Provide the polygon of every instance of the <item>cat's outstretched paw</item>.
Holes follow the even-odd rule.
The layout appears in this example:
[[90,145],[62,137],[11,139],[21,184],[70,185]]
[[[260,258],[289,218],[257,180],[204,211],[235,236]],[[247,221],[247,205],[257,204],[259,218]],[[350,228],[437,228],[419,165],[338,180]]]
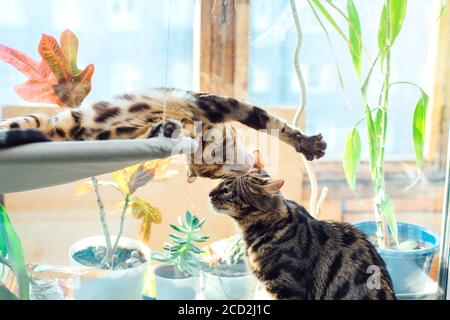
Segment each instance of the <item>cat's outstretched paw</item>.
[[296,151],[304,154],[307,160],[311,161],[315,159],[318,159],[324,156],[327,145],[323,138],[321,134],[310,136],[305,136],[299,132],[294,135],[295,142],[296,140],[295,147]]

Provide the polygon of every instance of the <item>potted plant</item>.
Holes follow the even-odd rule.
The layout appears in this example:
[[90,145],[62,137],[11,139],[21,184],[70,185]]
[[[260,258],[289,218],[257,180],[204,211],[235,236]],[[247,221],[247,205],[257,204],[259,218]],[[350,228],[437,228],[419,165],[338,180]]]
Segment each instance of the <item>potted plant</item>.
[[[395,291],[400,296],[404,294],[417,294],[422,292],[428,279],[428,274],[433,257],[438,250],[439,242],[435,234],[421,226],[403,222],[397,222],[393,203],[386,190],[384,165],[385,161],[385,149],[389,116],[391,108],[389,97],[392,86],[409,85],[418,89],[420,96],[416,105],[411,125],[419,181],[423,155],[427,108],[429,99],[427,94],[418,86],[409,82],[391,82],[391,51],[402,28],[407,10],[407,0],[384,0],[378,31],[378,56],[373,60],[368,56],[370,64],[366,76],[362,78],[362,62],[363,52],[367,52],[363,40],[359,15],[357,8],[352,0],[347,1],[346,12],[331,1],[310,0],[308,2],[324,32],[329,36],[320,16],[327,20],[349,47],[350,56],[358,78],[362,80],[360,89],[364,108],[364,117],[356,123],[347,136],[343,164],[345,175],[350,188],[355,193],[356,175],[361,153],[361,141],[358,127],[365,122],[368,140],[371,179],[373,184],[374,221],[357,222],[356,226],[366,233],[375,245],[383,258],[393,279]],[[343,31],[335,20],[333,12],[348,24],[348,35]],[[382,78],[380,85],[370,79],[379,66]],[[366,92],[379,92],[377,101],[373,103]]]
[[257,285],[257,281],[249,270],[248,266],[245,259],[245,245],[241,237],[237,235],[227,239],[224,250],[218,255],[214,254],[211,248],[211,258],[208,264],[204,264],[200,274],[203,297],[207,300],[250,300],[254,298]]
[[[120,299],[135,300],[142,299],[142,291],[145,272],[147,268],[147,263],[150,258],[150,250],[146,245],[150,238],[152,223],[161,224],[161,212],[146,200],[134,194],[137,190],[151,181],[159,181],[172,176],[175,172],[166,170],[167,165],[172,161],[169,159],[149,161],[120,170],[112,174],[114,182],[102,181],[92,178],[91,182],[80,183],[77,187],[77,193],[82,194],[92,190],[95,192],[99,211],[99,215],[104,235],[84,238],[72,245],[69,251],[70,259],[73,266],[85,267],[92,267],[109,272],[100,272],[97,276],[86,278],[79,278],[76,283],[74,295],[76,299]],[[119,231],[117,236],[111,236],[106,219],[106,211],[99,190],[99,185],[112,187],[119,192],[122,198]],[[126,212],[130,210],[135,218],[141,219],[140,236],[140,241],[122,237]]]
[[202,261],[201,255],[204,251],[194,243],[202,243],[208,240],[208,236],[198,235],[206,219],[199,220],[198,218],[187,210],[185,214],[185,220],[179,217],[179,225],[169,225],[177,234],[168,234],[174,244],[165,243],[163,247],[165,253],[152,253],[152,259],[164,263],[155,267],[154,272],[156,287],[156,298],[160,300],[194,300],[199,292],[199,280],[198,276]]

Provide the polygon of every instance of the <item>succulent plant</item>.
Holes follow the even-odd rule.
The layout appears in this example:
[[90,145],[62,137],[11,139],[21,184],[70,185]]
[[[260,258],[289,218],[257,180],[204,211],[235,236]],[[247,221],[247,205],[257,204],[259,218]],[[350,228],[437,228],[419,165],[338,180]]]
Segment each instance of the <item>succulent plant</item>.
[[201,255],[204,251],[194,243],[201,243],[205,242],[210,238],[207,236],[198,234],[206,220],[206,219],[199,220],[197,217],[187,210],[185,214],[185,220],[179,217],[178,222],[178,226],[170,224],[170,227],[179,234],[170,233],[169,236],[173,243],[165,243],[163,247],[165,253],[156,253],[152,254],[152,259],[162,262],[173,264],[175,268],[176,275],[180,276],[189,275],[198,275],[199,269],[203,261]]

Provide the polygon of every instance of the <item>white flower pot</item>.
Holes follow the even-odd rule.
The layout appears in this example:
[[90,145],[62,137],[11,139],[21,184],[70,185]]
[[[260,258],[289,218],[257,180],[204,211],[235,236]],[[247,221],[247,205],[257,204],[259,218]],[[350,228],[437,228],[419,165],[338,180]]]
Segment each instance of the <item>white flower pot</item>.
[[[124,237],[120,237],[119,246],[123,248],[138,249],[148,261],[138,266],[129,269],[108,271],[104,274],[92,277],[86,279],[82,278],[76,278],[74,285],[74,298],[77,300],[142,300],[142,292],[144,279],[144,275],[150,256],[150,249],[143,244],[135,240]],[[94,236],[79,240],[70,247],[69,252],[71,265],[75,267],[87,268],[91,268],[77,262],[73,257],[75,253],[90,246],[105,246],[105,240],[104,236]],[[116,237],[111,235],[111,240],[114,244]]]
[[202,294],[206,300],[253,300],[256,292],[257,282],[254,276],[250,273],[244,275],[234,276],[220,276],[207,271],[202,270],[200,274],[201,280]]
[[169,264],[163,264],[155,267],[154,272],[156,287],[156,298],[159,300],[195,300],[199,292],[200,286],[199,278],[194,276],[183,278],[174,278],[174,266]]

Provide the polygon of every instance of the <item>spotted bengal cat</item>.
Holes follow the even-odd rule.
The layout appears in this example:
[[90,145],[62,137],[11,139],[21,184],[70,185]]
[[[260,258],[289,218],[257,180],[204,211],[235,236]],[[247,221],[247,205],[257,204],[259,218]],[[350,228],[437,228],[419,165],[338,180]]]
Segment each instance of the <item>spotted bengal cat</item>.
[[350,224],[320,221],[315,219],[301,206],[293,201],[285,199],[279,191],[283,184],[283,180],[273,180],[267,176],[263,176],[260,171],[237,177],[226,177],[210,194],[210,200],[213,207],[217,212],[227,214],[235,220],[240,228],[247,248],[247,255],[250,268],[270,294],[276,299],[306,299],[310,300],[327,299],[348,299],[387,300],[395,299],[392,282],[382,259],[363,233]]
[[[294,147],[296,151],[304,154],[308,160],[322,157],[327,146],[320,135],[308,136],[260,108],[236,99],[212,94],[188,92],[175,89],[160,88],[150,90],[141,94],[126,94],[109,101],[103,101],[73,109],[63,110],[53,117],[37,114],[0,121],[0,127],[7,130],[0,130],[0,148],[15,146],[27,143],[46,141],[130,139],[152,138],[163,128],[164,135],[169,136],[182,124],[185,133],[192,137],[196,136],[194,122],[201,122],[202,132],[212,128],[232,132],[225,135],[225,142],[235,148],[242,149],[234,131],[226,122],[237,121],[254,129],[279,129],[280,139]],[[251,161],[231,164],[217,163],[194,163],[192,160],[188,166],[188,181],[193,182],[197,176],[215,178],[246,173],[251,169]],[[202,142],[203,148],[211,142]],[[164,123],[164,119],[170,119]]]

